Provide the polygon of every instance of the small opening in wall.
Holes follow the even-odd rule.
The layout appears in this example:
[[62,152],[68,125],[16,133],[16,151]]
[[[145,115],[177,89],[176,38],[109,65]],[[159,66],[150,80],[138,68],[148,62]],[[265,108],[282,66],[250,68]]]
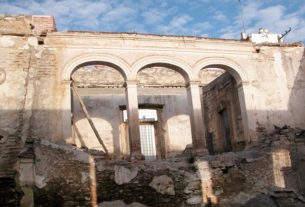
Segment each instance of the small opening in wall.
[[38,43],[39,45],[43,45],[44,43],[44,39],[40,37],[38,39]]
[[34,25],[30,23],[29,26],[30,24],[30,29],[32,30],[36,27]]
[[0,141],[5,137],[2,135],[0,135]]

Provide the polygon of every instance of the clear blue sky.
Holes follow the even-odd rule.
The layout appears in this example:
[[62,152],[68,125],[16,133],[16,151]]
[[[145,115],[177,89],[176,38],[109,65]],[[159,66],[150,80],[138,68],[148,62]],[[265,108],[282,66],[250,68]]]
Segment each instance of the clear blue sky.
[[239,0],[197,0],[0,0],[0,13],[7,14],[51,15],[55,16],[57,26],[59,31],[68,30],[104,31],[117,32],[135,32],[159,34],[192,35],[219,38],[230,38],[239,39],[242,29],[242,17],[243,17],[247,34],[257,32],[260,27],[267,28],[273,33],[282,33],[290,27],[292,27],[290,34],[286,37],[286,41],[305,41],[305,0]]

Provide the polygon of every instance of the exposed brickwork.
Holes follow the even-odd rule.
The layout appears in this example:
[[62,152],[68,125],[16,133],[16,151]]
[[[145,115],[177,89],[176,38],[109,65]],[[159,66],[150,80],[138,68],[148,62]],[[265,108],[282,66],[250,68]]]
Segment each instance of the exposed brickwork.
[[230,134],[233,150],[238,150],[243,146],[240,146],[244,139],[244,135],[241,116],[240,105],[237,92],[236,83],[233,77],[226,73],[215,80],[205,87],[203,89],[203,95],[202,99],[204,103],[205,123],[207,127],[207,139],[212,139],[213,144],[213,148],[215,152],[224,152],[223,139],[222,122],[220,112],[227,109],[230,128]]
[[34,26],[33,30],[33,34],[37,35],[41,35],[39,34],[47,32],[52,32],[57,31],[55,21],[53,16],[32,16],[32,25]]
[[31,21],[31,17],[27,16],[7,16],[5,15],[0,17],[0,34],[22,35],[27,35],[31,34],[31,27],[30,25]]
[[18,155],[19,155],[21,142],[21,139],[16,137],[9,137],[5,138],[1,138],[3,139],[3,143],[1,140],[0,147],[0,177],[14,177],[16,173],[16,169],[15,171],[14,166],[16,164]]

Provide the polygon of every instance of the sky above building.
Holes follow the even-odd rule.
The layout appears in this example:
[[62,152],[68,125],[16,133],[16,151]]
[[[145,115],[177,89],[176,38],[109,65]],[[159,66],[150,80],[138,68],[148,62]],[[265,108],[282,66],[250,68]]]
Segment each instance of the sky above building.
[[257,33],[259,28],[266,28],[272,33],[282,34],[291,27],[292,31],[285,37],[285,42],[298,41],[305,41],[305,0],[0,0],[0,13],[5,14],[48,15],[54,16],[59,31],[72,30],[98,31],[117,32],[132,32],[160,34],[186,35],[219,38],[240,39],[240,33],[244,31],[248,34]]

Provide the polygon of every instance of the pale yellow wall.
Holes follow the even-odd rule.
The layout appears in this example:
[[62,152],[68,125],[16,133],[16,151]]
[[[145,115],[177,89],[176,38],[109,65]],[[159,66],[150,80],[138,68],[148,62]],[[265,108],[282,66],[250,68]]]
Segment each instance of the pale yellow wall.
[[[173,37],[130,34],[59,32],[50,33],[45,37],[43,45],[37,45],[36,37],[22,37],[10,35],[0,35],[0,68],[5,71],[7,76],[5,82],[0,85],[1,107],[1,115],[0,128],[10,133],[17,133],[18,129],[24,136],[30,135],[57,141],[69,139],[70,123],[69,119],[70,109],[70,98],[69,81],[72,70],[81,63],[92,61],[103,61],[110,62],[118,66],[125,72],[124,77],[130,80],[135,79],[137,72],[142,66],[156,62],[172,64],[182,68],[186,77],[191,80],[198,80],[198,74],[201,67],[211,64],[221,64],[229,66],[235,70],[229,70],[237,79],[238,84],[242,84],[247,117],[246,122],[251,139],[255,139],[258,124],[265,126],[269,131],[273,128],[273,124],[282,125],[287,124],[293,127],[305,127],[304,74],[304,47],[294,46],[254,46],[251,42],[184,37]],[[28,57],[32,52],[32,59]]]

